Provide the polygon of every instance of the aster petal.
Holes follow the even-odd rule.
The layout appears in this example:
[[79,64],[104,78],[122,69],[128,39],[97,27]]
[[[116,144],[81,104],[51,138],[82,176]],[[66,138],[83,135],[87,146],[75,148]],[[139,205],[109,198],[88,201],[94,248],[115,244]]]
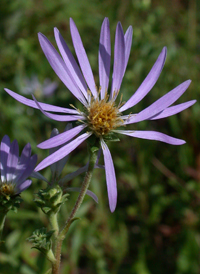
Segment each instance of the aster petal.
[[35,169],[35,171],[38,171],[45,168],[46,167],[58,161],[69,154],[71,152],[77,147],[90,136],[91,136],[92,133],[84,133],[71,142],[62,147],[52,154],[50,155],[41,162],[39,164]]
[[49,63],[57,75],[65,85],[71,92],[82,104],[86,105],[86,102],[84,97],[82,93],[79,89],[75,82],[74,82],[70,72],[62,59],[54,47],[46,37],[41,33],[39,33],[38,36],[41,47]]
[[45,97],[50,97],[52,94],[53,96],[53,94],[58,87],[58,83],[56,82],[54,82],[46,84],[47,80],[45,82],[44,80],[44,85],[42,86],[43,90],[43,95],[44,93]]
[[[89,161],[86,165],[80,168],[73,172],[68,174],[61,179],[59,180],[59,184],[62,185],[63,185],[74,178],[83,173],[87,171],[88,169],[89,163]],[[99,151],[98,153],[98,155],[97,160],[95,166],[95,168],[103,168],[104,170],[104,166],[98,164],[99,159],[100,155]],[[100,151],[102,150],[98,150]]]
[[112,159],[112,157],[108,148],[106,144],[102,139],[101,141],[101,145],[104,157],[105,168],[107,187],[109,202],[109,204],[111,212],[115,212],[114,211],[116,207],[117,199],[117,189],[116,180],[115,171]]
[[164,47],[159,56],[148,75],[147,76],[139,87],[133,95],[119,110],[121,112],[122,112],[132,107],[142,100],[153,87],[157,81],[163,68],[165,62],[167,51],[166,47]]
[[87,86],[80,70],[70,50],[67,45],[62,36],[57,28],[54,28],[54,33],[57,45],[63,58],[66,65],[71,73],[72,76],[74,80],[77,84],[79,88],[87,99]]
[[38,172],[33,171],[30,176],[30,177],[45,181],[46,182],[49,184],[48,180],[42,175]]
[[[97,204],[98,202],[98,198],[92,191],[88,190],[87,189],[86,194],[92,198]],[[64,189],[68,192],[69,191],[76,192],[80,192],[81,190],[81,188],[75,187],[72,187]]]
[[70,18],[70,27],[71,35],[74,47],[81,69],[86,81],[89,88],[95,98],[97,97],[97,92],[93,74],[91,68],[89,61],[82,42],[80,35],[76,26],[72,18]]
[[129,58],[130,54],[131,47],[132,43],[132,39],[133,31],[132,26],[129,26],[129,27],[126,32],[124,36],[125,44],[125,59],[124,72],[125,74],[125,72]]
[[163,142],[174,145],[181,145],[185,144],[185,141],[180,139],[175,138],[159,132],[153,131],[141,131],[135,130],[137,131],[121,130],[114,130],[114,132],[129,136],[143,139],[154,140]]
[[0,163],[1,177],[1,181],[2,183],[6,182],[7,166],[7,161],[10,150],[10,140],[8,136],[6,135],[5,135],[2,140],[1,143],[0,152],[0,156],[1,160]]
[[37,155],[33,155],[30,159],[27,165],[26,164],[26,169],[22,172],[18,176],[15,180],[15,183],[18,185],[22,184],[26,178],[30,176],[34,169],[37,161]]
[[[56,180],[61,174],[63,169],[67,162],[69,157],[68,156],[70,155],[68,155],[66,156],[57,162],[56,163]],[[53,165],[52,163],[51,167]]]
[[59,179],[59,184],[62,185],[63,185],[74,178],[83,173],[87,171],[88,167],[88,162],[86,165],[80,168],[75,171],[70,173],[65,176],[60,180]]
[[19,164],[25,164],[29,161],[31,154],[31,146],[29,142],[28,144],[26,144],[22,151],[21,156],[19,160]]
[[124,35],[122,27],[120,22],[118,22],[116,29],[115,39],[114,56],[113,76],[112,77],[112,86],[111,90],[110,99],[115,98],[116,98],[117,94],[120,89],[120,88],[124,73],[125,61],[125,46]]
[[49,118],[57,121],[69,121],[84,120],[85,118],[84,116],[78,115],[61,115],[53,114],[46,112],[42,109],[40,105],[34,96],[33,94],[32,96],[33,98],[38,107],[43,114]]
[[[59,161],[55,163],[54,163],[50,166],[53,177],[54,177],[56,172],[57,166],[57,164]],[[50,139],[60,134],[59,133],[59,132],[57,128],[54,128],[51,133],[50,138]],[[49,150],[49,155],[53,153],[61,147],[59,145],[58,147],[54,147],[50,149]],[[38,147],[40,145],[39,143]],[[63,158],[64,159],[67,157]],[[48,139],[47,141],[49,141]]]
[[155,120],[168,117],[176,114],[179,113],[193,105],[195,102],[196,104],[196,100],[193,100],[180,104],[170,107],[169,107],[165,109],[160,113],[150,118],[150,120]]
[[191,82],[191,80],[187,80],[160,98],[148,107],[136,115],[133,116],[125,122],[125,124],[129,124],[146,120],[158,114],[165,109],[175,102],[186,90],[190,84]]
[[21,184],[16,186],[16,194],[18,194],[25,190],[31,185],[32,181],[31,180],[27,180],[25,181]]
[[7,182],[11,182],[16,177],[15,172],[18,163],[19,155],[19,147],[17,141],[18,140],[14,140],[11,145],[10,147],[10,151],[8,155],[7,162],[7,172],[6,176]]
[[96,166],[99,166],[99,163],[98,165],[99,161],[99,160],[101,156],[102,150],[101,147],[98,151],[96,163]]
[[87,125],[83,124],[84,125],[80,125],[64,132],[54,136],[47,140],[43,142],[36,146],[42,149],[47,149],[56,147],[61,145],[69,141],[84,129]]
[[21,158],[20,156],[18,163],[16,167],[15,174],[15,181],[17,181],[19,176],[21,176],[21,175],[26,169],[29,164],[31,153],[31,145],[28,143],[24,148],[21,154]]
[[[61,173],[68,159],[68,156],[70,155],[68,155],[59,161],[55,163],[50,166],[51,170],[52,173],[54,178],[57,179]],[[51,133],[51,138],[55,136],[59,135],[59,133],[58,129],[54,128]],[[51,154],[53,153],[60,148],[62,147],[60,146],[59,146],[49,149],[49,154]],[[65,129],[65,132],[71,129],[72,129],[72,124],[70,123],[68,123]],[[63,143],[65,144],[68,142]]]
[[[39,102],[41,107],[44,109],[42,110],[53,112],[67,113],[72,114],[79,114],[79,112],[77,110],[65,108],[60,107],[51,105],[44,103]],[[25,105],[38,109],[38,107],[36,103],[32,100],[28,99],[27,98],[20,95],[6,88],[4,90],[11,96],[15,99],[21,103],[25,104]]]
[[[51,168],[51,172],[53,176],[53,178],[56,172],[57,164],[58,163],[54,163],[49,167]],[[55,136],[59,135],[59,132],[57,128],[54,128],[51,133],[50,140],[54,137]],[[61,147],[54,147],[50,149],[49,150],[49,155],[53,153]],[[42,143],[39,143],[41,144],[37,145],[38,148]],[[49,140],[47,140],[43,142],[48,142]]]
[[111,49],[110,34],[109,22],[108,18],[105,18],[102,24],[100,36],[99,49],[99,53],[98,57],[99,63],[99,79],[101,90],[101,99],[104,99],[106,93],[108,89],[109,80],[110,70]]

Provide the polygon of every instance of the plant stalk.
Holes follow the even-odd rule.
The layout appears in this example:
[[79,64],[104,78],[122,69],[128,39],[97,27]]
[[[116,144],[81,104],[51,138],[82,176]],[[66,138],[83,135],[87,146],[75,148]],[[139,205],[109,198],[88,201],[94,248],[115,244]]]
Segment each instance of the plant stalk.
[[56,213],[52,213],[49,215],[49,219],[52,230],[56,231],[54,233],[54,237],[57,238],[59,231],[59,227],[57,217],[57,213],[55,214]]
[[1,242],[2,238],[2,235],[4,226],[7,213],[8,212],[2,211],[0,211],[0,245],[2,241]]
[[87,171],[78,197],[74,207],[72,210],[70,215],[65,224],[63,229],[62,230],[58,235],[55,241],[55,245],[54,254],[56,259],[55,264],[52,265],[52,274],[59,274],[60,265],[61,253],[62,243],[68,231],[71,224],[72,223],[77,212],[82,203],[85,196],[90,183],[95,165],[97,158],[98,151],[96,150],[92,150],[90,147],[90,157],[88,171]]

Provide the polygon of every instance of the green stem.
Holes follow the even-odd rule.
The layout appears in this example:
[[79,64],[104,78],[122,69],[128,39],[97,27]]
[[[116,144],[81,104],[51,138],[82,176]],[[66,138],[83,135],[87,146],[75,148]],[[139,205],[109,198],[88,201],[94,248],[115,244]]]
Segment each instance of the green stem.
[[54,255],[52,249],[50,249],[46,254],[47,259],[52,263],[53,266],[56,262],[55,256]]
[[[52,229],[55,230],[54,235],[54,256],[55,260],[53,261],[52,262],[52,274],[57,274],[59,273],[60,259],[60,258],[55,257],[55,254],[59,253],[58,252],[58,242],[57,238],[59,233],[59,227],[57,217],[57,213],[55,214],[53,213],[49,215],[49,219],[50,223]],[[60,252],[61,254],[61,251]]]
[[6,217],[7,213],[8,212],[0,212],[0,243],[1,245],[2,234],[3,230]]
[[61,257],[61,252],[62,244],[63,240],[56,240],[55,243],[55,254],[54,252],[55,256],[55,263],[52,264],[52,274],[59,274],[60,265]]
[[59,227],[57,217],[57,213],[55,214],[56,213],[52,213],[49,215],[49,219],[52,230],[56,231],[54,233],[54,237],[57,238],[59,231]]
[[81,189],[78,197],[74,207],[67,221],[66,222],[64,227],[60,233],[58,237],[61,241],[62,240],[65,238],[66,234],[67,233],[72,221],[76,214],[78,210],[82,203],[88,188],[91,180],[94,168],[97,158],[97,151],[95,150],[94,152],[90,151],[90,158],[88,170],[86,173]]
[[90,183],[95,165],[97,159],[97,155],[98,151],[96,150],[92,150],[90,147],[90,157],[88,171],[87,171],[78,197],[74,207],[72,210],[70,215],[65,224],[63,229],[62,230],[58,235],[56,240],[55,241],[55,249],[54,256],[55,254],[56,263],[52,265],[52,274],[59,274],[60,262],[61,253],[62,243],[75,216],[78,210],[82,203]]

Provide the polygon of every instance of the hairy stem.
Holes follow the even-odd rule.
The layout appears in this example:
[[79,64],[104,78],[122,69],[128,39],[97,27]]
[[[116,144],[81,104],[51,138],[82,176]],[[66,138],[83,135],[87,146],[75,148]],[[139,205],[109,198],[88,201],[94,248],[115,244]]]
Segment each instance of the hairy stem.
[[63,229],[62,230],[58,235],[56,241],[55,239],[55,244],[54,253],[56,261],[52,266],[52,274],[59,274],[60,265],[61,253],[62,243],[75,216],[78,210],[82,203],[90,183],[95,165],[97,158],[97,150],[94,150],[90,149],[90,157],[88,171],[87,171],[78,197],[74,207],[72,210],[70,215],[65,224]]
[[52,230],[56,231],[54,233],[54,237],[57,238],[59,231],[59,227],[57,217],[57,213],[55,214],[56,213],[52,213],[49,215],[49,219]]
[[67,233],[72,221],[76,214],[78,210],[82,203],[88,188],[91,180],[94,168],[97,158],[97,151],[92,152],[91,150],[90,152],[90,158],[88,170],[86,173],[84,180],[82,184],[81,190],[78,197],[74,207],[71,212],[71,213],[67,221],[66,222],[64,227],[60,233],[58,237],[61,241],[62,240],[65,238],[66,233]]

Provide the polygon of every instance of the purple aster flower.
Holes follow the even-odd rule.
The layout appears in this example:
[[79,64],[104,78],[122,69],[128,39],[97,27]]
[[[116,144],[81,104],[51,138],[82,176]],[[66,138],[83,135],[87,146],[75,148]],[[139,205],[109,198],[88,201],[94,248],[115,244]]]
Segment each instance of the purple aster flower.
[[15,139],[11,144],[9,138],[6,134],[1,141],[0,152],[0,170],[1,174],[0,185],[0,195],[3,195],[7,197],[19,194],[26,189],[31,185],[32,181],[27,179],[33,171],[35,167],[37,160],[37,155],[31,156],[31,147],[29,143],[25,146],[21,154],[21,157],[19,157],[19,149],[17,141]]
[[56,82],[52,82],[49,78],[46,78],[43,83],[41,83],[36,75],[32,75],[31,78],[27,78],[23,79],[23,85],[21,85],[21,80],[19,89],[20,88],[22,93],[28,95],[26,94],[31,94],[35,92],[35,93],[41,97],[43,95],[44,97],[48,97],[52,96],[56,89],[57,89],[58,85]]
[[[17,100],[29,106],[40,109],[46,116],[54,120],[67,122],[68,121],[80,121],[83,123],[68,131],[55,136],[37,146],[40,148],[45,149],[56,147],[70,141],[45,159],[35,168],[38,171],[65,157],[78,146],[92,135],[94,135],[99,138],[104,158],[108,194],[110,209],[113,213],[116,207],[117,197],[117,189],[115,172],[111,154],[106,143],[106,138],[114,132],[119,134],[128,135],[132,137],[161,141],[173,145],[183,145],[185,141],[178,139],[156,131],[118,130],[118,127],[146,120],[155,120],[171,116],[185,110],[196,102],[196,100],[189,101],[184,103],[171,106],[186,90],[190,84],[190,80],[185,81],[152,104],[140,112],[135,114],[123,115],[123,112],[133,107],[144,98],[153,87],[158,79],[164,65],[166,57],[166,47],[164,47],[155,63],[147,76],[137,90],[125,104],[116,104],[116,101],[129,58],[132,40],[132,27],[130,26],[124,34],[120,21],[117,25],[115,37],[114,56],[114,63],[110,93],[108,95],[111,55],[111,50],[109,20],[105,17],[101,29],[99,48],[99,89],[97,88],[91,68],[79,33],[74,21],[70,18],[70,28],[73,45],[75,50],[79,65],[78,65],[59,31],[55,27],[55,39],[61,55],[56,50],[46,37],[39,32],[39,40],[43,51],[52,68],[61,80],[71,92],[83,105],[83,110],[63,108],[42,103],[25,98],[7,89],[5,90]],[[72,139],[82,131],[85,132],[74,139]],[[65,115],[51,113],[51,112],[64,113]]]

